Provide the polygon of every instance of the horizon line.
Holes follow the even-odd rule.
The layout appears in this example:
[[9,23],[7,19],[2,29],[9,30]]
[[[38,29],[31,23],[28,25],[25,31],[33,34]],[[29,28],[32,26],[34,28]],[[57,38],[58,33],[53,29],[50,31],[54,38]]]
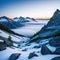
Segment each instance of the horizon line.
[[[30,17],[30,18],[33,18],[38,20],[47,20],[50,19],[51,17]],[[4,16],[14,20],[13,19],[17,17],[13,17],[13,16]],[[26,16],[26,17],[23,16],[20,16],[20,17],[23,17],[25,18],[30,16]],[[3,17],[3,16],[0,16],[0,17]],[[20,18],[18,17],[18,18]]]

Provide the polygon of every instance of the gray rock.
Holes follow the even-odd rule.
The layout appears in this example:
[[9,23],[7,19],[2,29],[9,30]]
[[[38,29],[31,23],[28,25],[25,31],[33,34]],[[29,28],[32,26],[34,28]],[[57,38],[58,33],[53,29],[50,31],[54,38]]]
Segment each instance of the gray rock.
[[54,38],[50,40],[49,43],[50,45],[56,47],[60,47],[60,36],[56,37],[52,37]]
[[59,54],[60,56],[60,47],[56,49],[54,53],[55,54]]
[[60,60],[60,56],[56,57],[55,57],[50,60]]
[[20,53],[14,53],[10,56],[9,60],[17,60],[20,55]]
[[33,52],[29,54],[28,59],[30,59],[34,57],[38,57],[37,53],[36,55],[35,52]]
[[35,46],[32,48],[40,48],[42,46],[38,45],[40,46]]
[[1,42],[0,43],[0,51],[1,51],[5,50],[7,46],[6,45],[5,43]]
[[27,51],[27,48],[26,48],[21,51]]
[[48,49],[46,45],[42,45],[41,50],[41,54],[44,55],[48,54],[52,54],[52,52]]

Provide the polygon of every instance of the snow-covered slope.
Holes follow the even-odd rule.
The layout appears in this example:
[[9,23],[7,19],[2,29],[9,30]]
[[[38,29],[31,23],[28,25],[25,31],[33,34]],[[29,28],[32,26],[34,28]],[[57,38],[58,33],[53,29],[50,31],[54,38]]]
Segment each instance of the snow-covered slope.
[[[60,55],[41,55],[40,51],[40,47],[39,49],[36,49],[32,48],[32,45],[30,46],[31,48],[27,47],[27,51],[23,51],[22,52],[23,48],[22,49],[16,48],[12,49],[8,47],[7,48],[6,50],[2,51],[0,51],[0,60],[9,60],[9,57],[12,55],[10,54],[16,53],[20,53],[21,54],[18,58],[17,60],[50,60],[54,57],[58,56]],[[34,57],[30,59],[28,59],[29,54],[32,52],[34,52],[35,50],[35,52],[38,56],[39,57]],[[35,43],[35,45],[36,45],[36,44]]]
[[[26,40],[25,41],[29,39],[25,37],[18,37],[17,39],[17,36],[12,36],[9,34],[1,30],[0,31],[0,36],[2,36],[6,37],[6,38],[10,35],[13,41],[20,42],[20,44],[18,45],[19,44],[15,44],[13,45],[20,47],[18,48],[14,48],[14,49],[7,47],[7,49],[2,51],[0,51],[0,60],[9,60],[9,56],[10,58],[11,54],[16,53],[20,53],[21,54],[18,58],[17,60],[41,60],[39,59],[44,60],[49,60],[56,56],[60,56],[58,55],[44,55],[46,56],[41,55],[40,50],[42,49],[40,48],[34,48],[35,46],[39,46],[39,44],[37,43],[31,43],[30,45],[26,46],[25,47],[26,42],[21,42],[22,41]],[[24,27],[14,30],[14,31],[22,34],[27,36],[30,35],[30,36],[36,32],[38,32],[42,27],[42,25],[27,25],[29,26],[25,25]],[[31,52],[35,52],[38,56],[39,57],[34,57],[30,59],[28,59],[28,57]],[[40,44],[44,44],[45,41],[41,41],[43,42],[40,42]],[[27,49],[26,50],[26,51],[23,50]],[[25,34],[24,32],[25,30]],[[43,24],[43,26],[44,26],[44,25]],[[20,32],[20,30],[21,30],[21,31]],[[22,48],[22,46],[23,46],[23,47]]]
[[[13,53],[20,53],[21,54],[18,58],[17,60],[51,60],[53,58],[57,56],[60,56],[60,55],[52,55],[52,54],[43,55],[41,54],[41,49],[43,45],[47,46],[49,50],[50,50],[53,52],[56,50],[56,47],[52,47],[48,44],[49,42],[52,39],[53,36],[51,38],[46,39],[44,38],[44,39],[41,39],[41,40],[38,38],[39,41],[36,42],[35,40],[34,42],[27,44],[31,39],[25,37],[19,37],[17,38],[17,36],[13,36],[11,34],[12,40],[16,41],[16,42],[20,42],[18,44],[13,44],[18,47],[17,48],[15,47],[13,49],[12,48],[8,47],[4,50],[3,51],[0,51],[0,60],[9,60],[9,58],[10,58],[11,54],[13,54]],[[33,25],[29,24],[27,25],[26,23],[25,26],[22,27],[17,29],[13,29],[13,31],[14,31],[20,34],[27,36],[27,37],[30,36],[31,37],[32,35],[34,35],[33,37],[35,38],[35,37],[45,37],[45,36],[49,36],[50,33],[52,34],[54,33],[55,34],[58,31],[59,34],[59,27],[60,27],[59,24],[58,24],[59,22],[57,23],[55,22],[56,20],[53,20],[53,18],[55,19],[54,17],[52,18],[51,22],[48,23],[48,24],[45,22],[47,25],[45,26],[40,24],[40,25],[39,24],[38,25],[37,24],[35,25],[35,23],[32,24]],[[0,34],[1,36],[8,37],[10,35],[5,32],[4,31],[0,30]],[[35,53],[35,56],[32,57],[31,59],[28,58],[29,54],[31,57],[32,55],[34,55],[33,53],[31,56],[30,53],[34,52]],[[45,49],[43,49],[43,52],[46,52],[45,49],[47,50],[45,46]],[[33,34],[37,33],[39,31],[39,33],[37,34],[37,36]],[[52,23],[52,21],[54,21],[54,23],[56,23],[56,26],[55,26],[55,24]],[[57,28],[57,31],[55,27],[58,26]],[[50,30],[53,29],[53,32]],[[41,28],[44,30],[41,30]],[[58,13],[59,16],[60,14]],[[44,28],[42,28],[44,26]],[[46,28],[46,26],[48,27]],[[40,33],[42,34],[40,35]],[[32,40],[34,39],[32,38]],[[51,23],[51,26],[50,23]],[[40,32],[40,31],[42,31]],[[57,37],[55,36],[55,37]],[[55,44],[53,43],[53,44]],[[58,10],[57,10],[58,11]],[[57,17],[56,17],[57,18]],[[60,37],[60,36],[59,36]],[[53,38],[54,39],[54,38]],[[20,40],[19,40],[20,39]],[[60,41],[60,40],[59,40]],[[59,51],[60,51],[60,50]],[[3,58],[4,57],[4,58]],[[14,58],[14,57],[13,58]]]

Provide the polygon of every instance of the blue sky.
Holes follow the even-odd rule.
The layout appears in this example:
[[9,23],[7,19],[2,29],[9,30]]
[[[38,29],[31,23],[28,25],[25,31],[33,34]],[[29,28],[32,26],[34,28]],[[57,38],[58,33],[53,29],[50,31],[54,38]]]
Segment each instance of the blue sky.
[[53,14],[56,9],[60,9],[60,0],[0,0],[0,16],[5,16],[13,18],[13,17],[17,17],[21,16],[25,17],[29,16],[27,17],[40,18],[50,18]]

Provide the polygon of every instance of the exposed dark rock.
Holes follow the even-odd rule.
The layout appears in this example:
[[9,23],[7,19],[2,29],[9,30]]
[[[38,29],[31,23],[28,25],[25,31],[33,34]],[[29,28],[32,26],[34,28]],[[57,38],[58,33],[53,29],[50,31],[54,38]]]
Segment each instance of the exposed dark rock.
[[55,57],[50,60],[60,60],[60,56],[56,57]]
[[13,46],[13,43],[6,38],[1,36],[0,35],[0,39],[4,41],[4,43],[8,46]]
[[41,54],[44,55],[48,54],[52,54],[52,52],[48,49],[46,45],[42,45],[41,50]]
[[20,55],[20,53],[15,53],[11,55],[9,59],[10,60],[17,60]]
[[59,47],[55,50],[54,54],[59,54],[60,56],[60,47]]
[[34,57],[38,57],[37,53],[36,55],[35,52],[33,52],[29,54],[28,59],[30,59]]
[[7,46],[6,45],[4,42],[0,42],[0,51],[1,51],[5,50]]
[[27,51],[27,48],[26,48],[21,51]]
[[49,42],[50,45],[56,47],[60,47],[60,36],[56,37],[53,37]]
[[42,46],[38,45],[40,46],[35,46],[32,48],[40,48]]

